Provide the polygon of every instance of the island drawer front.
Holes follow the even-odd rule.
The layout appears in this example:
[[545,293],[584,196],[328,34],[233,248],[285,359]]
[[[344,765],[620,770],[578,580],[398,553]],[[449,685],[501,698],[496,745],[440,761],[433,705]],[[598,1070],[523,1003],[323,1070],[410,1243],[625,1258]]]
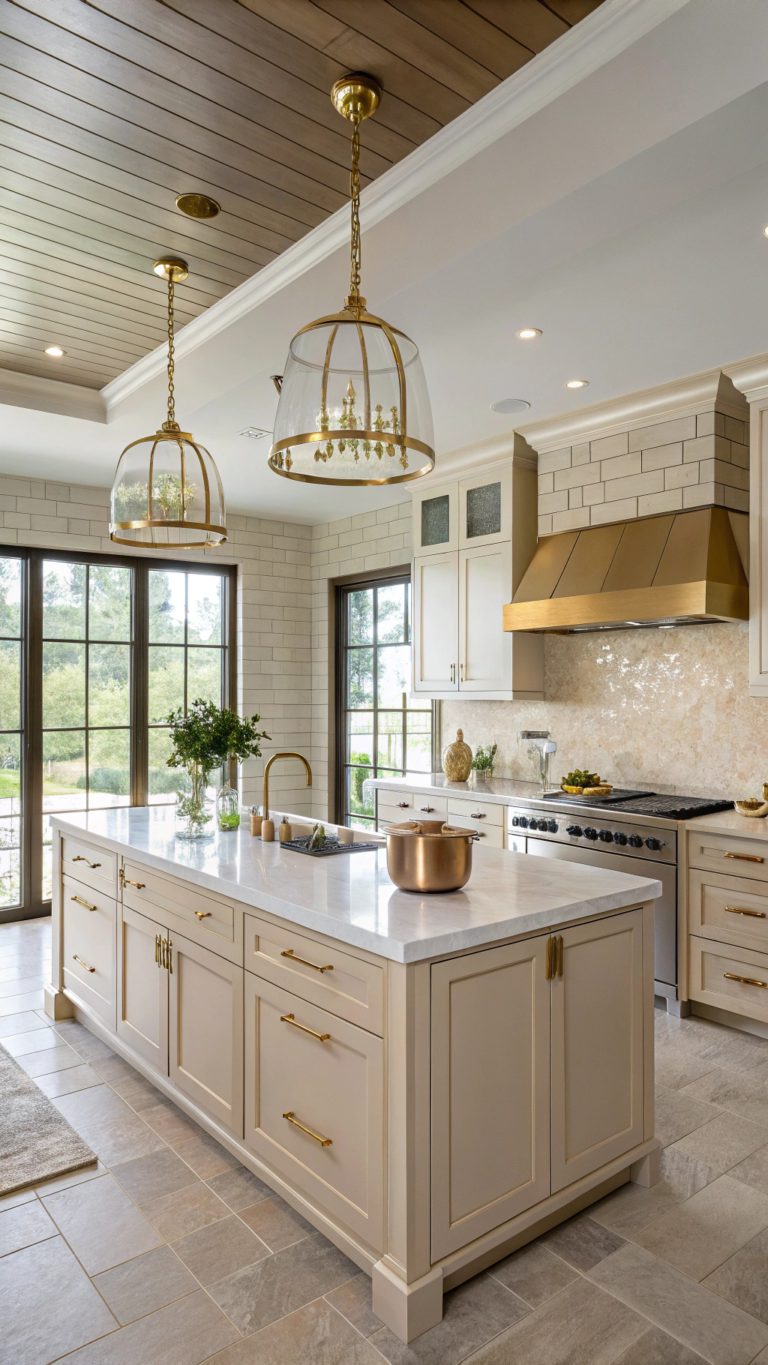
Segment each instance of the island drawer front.
[[114,1031],[116,1026],[115,946],[117,905],[114,900],[65,876],[62,888],[62,964],[65,988],[70,990]]
[[762,1022],[768,1022],[768,954],[745,948],[731,948],[727,945],[692,935],[689,941],[689,994],[691,999],[734,1012]]
[[153,869],[125,860],[123,864],[122,891],[123,904],[140,913],[152,916],[171,929],[175,929],[230,960],[243,964],[236,917],[233,903],[199,890],[194,884],[167,876]]
[[448,802],[448,813],[450,818],[459,817],[476,822],[479,827],[497,826],[503,828],[505,823],[506,807],[490,802],[464,798],[450,798]]
[[245,1143],[273,1169],[377,1251],[383,1251],[384,1151],[383,1040],[258,977],[245,973]]
[[764,883],[746,878],[690,869],[688,883],[689,927],[692,934],[746,947],[768,951],[768,889]]
[[384,973],[381,967],[340,949],[337,945],[311,938],[304,932],[294,932],[288,924],[277,925],[255,915],[245,914],[244,965],[249,972],[255,972],[281,987],[290,990],[310,1002],[375,1034],[383,1035]]
[[690,830],[688,834],[688,861],[689,867],[729,874],[736,877],[742,877],[768,882],[768,842],[761,840]]
[[117,854],[89,843],[75,836],[61,835],[61,875],[73,877],[82,884],[103,892],[114,899],[117,894]]
[[[472,829],[478,834],[482,846],[500,848],[505,848],[505,834],[503,826],[490,824],[480,818],[473,818],[468,814],[460,813],[448,815],[449,822],[452,827]],[[467,812],[470,806],[466,806]],[[473,806],[473,811],[477,808]]]
[[409,792],[395,792],[387,790],[379,793],[378,804],[378,818],[380,823],[397,823],[404,820],[415,819],[421,817],[427,819],[445,819],[448,813],[448,799],[432,795]]

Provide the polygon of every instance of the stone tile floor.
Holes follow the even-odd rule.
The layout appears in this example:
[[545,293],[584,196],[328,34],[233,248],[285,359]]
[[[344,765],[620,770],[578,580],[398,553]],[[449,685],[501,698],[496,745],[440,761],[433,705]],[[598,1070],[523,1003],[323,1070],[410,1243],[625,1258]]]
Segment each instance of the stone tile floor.
[[50,921],[0,926],[0,1039],[98,1154],[99,1167],[0,1199],[0,1362],[4,1365],[39,1365],[60,1360],[86,1365],[313,1365],[550,1365],[768,1365],[768,1042],[703,1021],[657,1016],[658,1133],[664,1143],[663,1180],[650,1191],[630,1184],[448,1295],[444,1323],[405,1348],[372,1313],[368,1280],[345,1257],[87,1030],[71,1020],[52,1025],[42,1011],[42,989],[49,963]]

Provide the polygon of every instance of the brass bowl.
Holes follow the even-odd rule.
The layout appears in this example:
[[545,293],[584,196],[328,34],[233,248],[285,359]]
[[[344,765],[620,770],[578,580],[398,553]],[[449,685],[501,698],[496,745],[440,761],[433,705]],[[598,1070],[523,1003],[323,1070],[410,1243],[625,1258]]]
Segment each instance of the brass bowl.
[[387,865],[390,878],[402,890],[421,893],[447,892],[461,889],[468,881],[472,868],[472,845],[477,837],[474,831],[449,826],[440,821],[410,821],[387,828]]

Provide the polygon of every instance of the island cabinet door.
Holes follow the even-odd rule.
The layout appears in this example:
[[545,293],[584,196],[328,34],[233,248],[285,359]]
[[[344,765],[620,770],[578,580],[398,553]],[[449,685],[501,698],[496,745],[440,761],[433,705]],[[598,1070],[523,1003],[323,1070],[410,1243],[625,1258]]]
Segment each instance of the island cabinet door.
[[169,974],[164,965],[164,945],[167,953],[167,931],[150,919],[124,905],[120,907],[117,964],[118,985],[117,998],[117,1032],[119,1037],[141,1057],[163,1074],[167,1074],[168,1060],[168,988]]
[[243,969],[189,940],[173,933],[169,946],[169,1077],[175,1086],[237,1137],[243,1134]]
[[552,1186],[553,1193],[611,1161],[643,1141],[643,988],[642,910],[636,910],[562,931],[561,970],[552,981]]
[[547,938],[536,938],[434,965],[431,978],[432,1162],[432,1257],[436,1261],[546,1198],[549,1193],[550,982],[546,978]]

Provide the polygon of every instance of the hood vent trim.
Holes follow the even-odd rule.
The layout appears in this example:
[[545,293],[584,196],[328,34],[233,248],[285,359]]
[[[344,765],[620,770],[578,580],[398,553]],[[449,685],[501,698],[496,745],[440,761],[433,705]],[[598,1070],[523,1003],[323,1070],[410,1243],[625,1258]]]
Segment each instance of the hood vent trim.
[[552,535],[540,541],[512,602],[504,607],[504,630],[511,631],[572,633],[590,630],[628,628],[745,620],[748,616],[748,516],[719,507],[704,507],[673,514],[642,518]]

